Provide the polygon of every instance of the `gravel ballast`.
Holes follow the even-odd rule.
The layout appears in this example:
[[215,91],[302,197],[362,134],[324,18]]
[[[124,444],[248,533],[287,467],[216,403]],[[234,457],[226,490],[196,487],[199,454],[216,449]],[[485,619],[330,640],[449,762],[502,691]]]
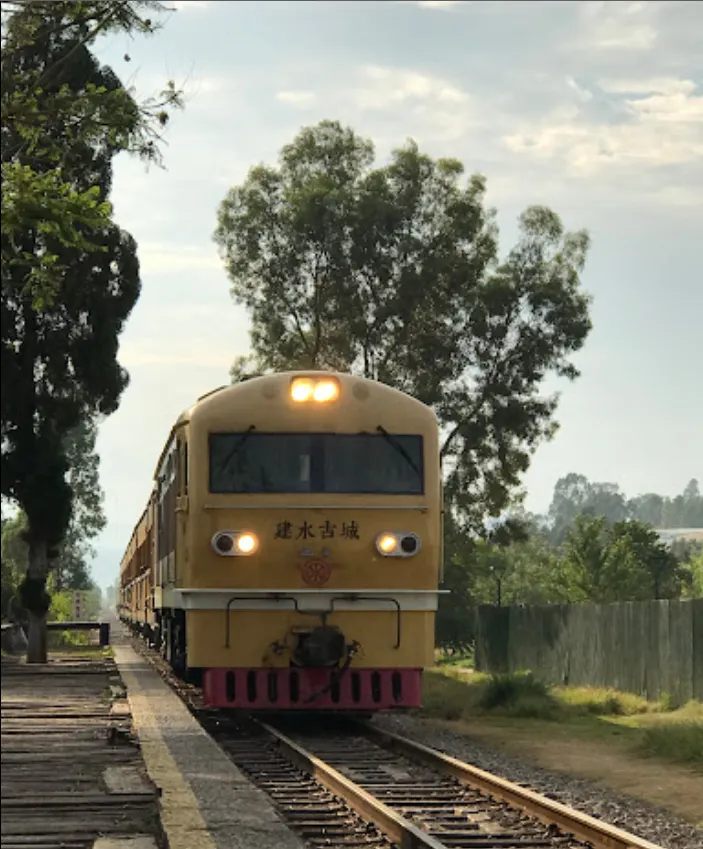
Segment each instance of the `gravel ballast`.
[[626,797],[591,781],[564,773],[553,772],[499,751],[470,737],[443,729],[413,716],[377,716],[373,722],[381,728],[402,735],[509,780],[528,787],[548,797],[575,808],[668,849],[703,849],[703,831],[669,811],[640,800]]

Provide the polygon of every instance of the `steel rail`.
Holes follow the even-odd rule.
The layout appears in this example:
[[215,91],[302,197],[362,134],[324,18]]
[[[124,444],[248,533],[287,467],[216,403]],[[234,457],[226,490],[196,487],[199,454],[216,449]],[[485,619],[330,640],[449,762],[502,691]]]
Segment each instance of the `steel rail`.
[[385,835],[402,849],[447,849],[443,844],[423,831],[335,769],[324,761],[304,749],[277,729],[263,722],[258,722],[259,726],[268,734],[275,739],[285,755],[302,770],[308,773],[335,795],[343,800],[364,819],[374,823]]
[[583,842],[589,843],[596,849],[663,849],[658,845],[650,842],[542,795],[416,742],[391,732],[360,722],[359,724],[366,736],[383,747],[400,753],[411,759],[422,762],[440,773],[454,777],[465,785],[478,790],[504,802],[510,806],[516,808],[548,825],[555,825],[562,831]]

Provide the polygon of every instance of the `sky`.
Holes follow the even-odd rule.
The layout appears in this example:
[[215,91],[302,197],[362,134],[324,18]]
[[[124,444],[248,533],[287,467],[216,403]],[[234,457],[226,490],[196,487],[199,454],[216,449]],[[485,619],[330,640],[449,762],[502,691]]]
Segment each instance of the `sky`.
[[561,391],[556,438],[538,449],[524,481],[527,509],[545,512],[557,479],[574,470],[596,481],[616,481],[629,497],[649,490],[675,496],[693,476],[703,480],[703,54],[700,50],[703,14],[702,2],[407,2],[171,2],[163,30],[152,38],[109,36],[95,52],[143,97],[159,90],[168,77],[186,88],[186,109],[176,114],[167,131],[163,171],[123,155],[116,160],[112,198],[117,222],[138,240],[143,292],[122,335],[119,358],[132,377],[118,411],[102,424],[98,443],[108,525],[98,541],[93,576],[103,587],[114,582],[122,553],[150,491],[155,463],[175,417],[202,394],[227,382],[231,361],[249,348],[247,313],[231,301],[228,280],[212,238],[218,206],[229,188],[242,182],[253,165],[276,162],[279,151],[303,126],[334,118],[374,141],[379,164],[410,137],[432,156],[454,156],[488,179],[488,203],[497,209],[502,249],[506,253],[517,235],[516,218],[526,206],[543,203],[555,209],[569,229],[587,228],[593,241],[582,283],[592,297],[593,331],[575,361],[582,373],[576,382],[545,387]]

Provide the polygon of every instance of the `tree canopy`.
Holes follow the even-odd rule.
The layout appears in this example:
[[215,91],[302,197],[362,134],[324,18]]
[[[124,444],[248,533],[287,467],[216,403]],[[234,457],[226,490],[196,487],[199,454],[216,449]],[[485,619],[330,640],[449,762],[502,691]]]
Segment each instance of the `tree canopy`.
[[[88,48],[97,37],[113,32],[152,34],[160,27],[151,17],[166,9],[159,2],[122,2],[118,0],[34,0],[3,3],[2,86],[2,262],[18,271],[37,306],[57,295],[66,267],[59,252],[50,249],[53,242],[65,247],[80,246],[92,253],[101,248],[103,230],[111,224],[111,208],[105,197],[109,187],[110,156],[127,149],[154,163],[160,161],[159,130],[169,119],[168,108],[181,105],[180,94],[171,80],[160,95],[138,103],[110,68],[101,67]],[[29,223],[48,239],[42,251],[30,251],[22,239]]]
[[254,167],[243,184],[230,190],[220,206],[215,235],[231,281],[234,300],[248,308],[252,321],[252,357],[234,364],[233,377],[283,368],[338,369],[359,373],[406,391],[436,409],[444,434],[442,452],[446,474],[446,491],[463,526],[483,531],[485,516],[496,515],[508,504],[535,447],[554,433],[557,398],[540,394],[548,374],[573,379],[579,374],[569,357],[584,344],[590,328],[589,300],[579,284],[589,244],[586,232],[566,232],[557,214],[543,207],[531,207],[521,215],[519,243],[501,260],[494,212],[484,207],[485,181],[477,175],[463,181],[464,167],[457,159],[431,159],[410,142],[394,152],[388,165],[374,167],[374,144],[336,122],[326,121],[305,129],[282,150],[278,167]]

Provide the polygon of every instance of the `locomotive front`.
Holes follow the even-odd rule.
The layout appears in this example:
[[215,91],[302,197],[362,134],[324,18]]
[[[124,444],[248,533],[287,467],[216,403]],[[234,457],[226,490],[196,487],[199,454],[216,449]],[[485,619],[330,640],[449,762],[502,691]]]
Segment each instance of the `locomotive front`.
[[206,705],[253,710],[338,710],[363,712],[420,705],[422,669],[432,663],[440,559],[441,491],[437,421],[431,409],[412,398],[377,382],[343,374],[291,373],[260,377],[217,391],[194,406],[184,419],[188,454],[187,495],[176,507],[181,529],[171,605],[183,611],[186,667],[201,671]]

